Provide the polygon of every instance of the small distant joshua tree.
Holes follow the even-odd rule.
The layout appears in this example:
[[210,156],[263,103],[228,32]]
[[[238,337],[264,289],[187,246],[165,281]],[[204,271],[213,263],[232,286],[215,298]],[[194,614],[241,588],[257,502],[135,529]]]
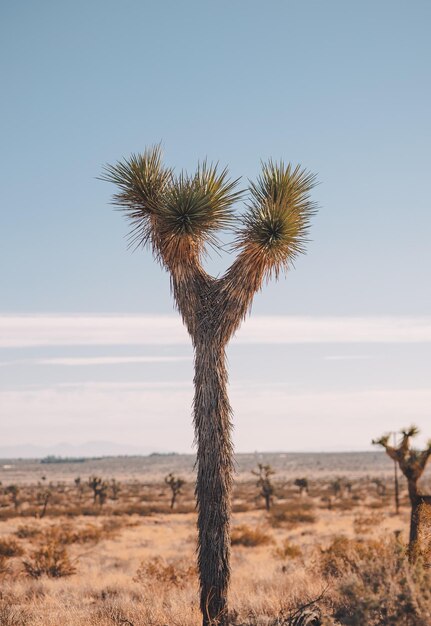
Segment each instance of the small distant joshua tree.
[[265,507],[268,512],[270,509],[274,492],[274,487],[271,481],[271,476],[275,474],[275,472],[269,464],[265,465],[259,463],[257,470],[253,470],[252,473],[258,477],[256,485],[259,487],[260,491],[259,495],[263,497],[265,501]]
[[165,483],[170,487],[171,491],[171,497],[170,508],[173,509],[176,501],[177,496],[181,493],[181,489],[185,483],[183,479],[175,477],[173,473],[169,473],[165,478]]
[[379,478],[375,478],[370,481],[376,486],[377,494],[382,497],[386,495],[386,485],[384,481]]
[[341,478],[337,478],[332,481],[331,480],[330,486],[333,494],[335,498],[338,498],[342,496],[343,490],[343,484]]
[[84,489],[84,486],[80,477],[79,476],[74,479],[75,486],[77,490],[79,503],[81,501]]
[[93,493],[93,505],[98,501],[101,507],[105,503],[107,496],[109,484],[101,478],[96,476],[91,476],[88,481],[88,486],[92,489]]
[[19,507],[20,503],[19,498],[19,494],[20,490],[18,486],[19,485],[12,484],[8,486],[7,486],[5,490],[5,493],[11,496],[12,501],[14,505],[16,511]]
[[111,488],[112,500],[118,500],[118,497],[121,490],[121,486],[119,482],[114,478],[115,479],[111,479],[110,488]]
[[399,444],[393,446],[389,444],[390,435],[385,435],[371,442],[374,444],[383,446],[390,458],[397,462],[408,483],[408,490],[411,506],[411,513],[409,543],[409,551],[411,560],[415,558],[417,551],[417,546],[419,534],[420,508],[422,504],[431,505],[431,495],[422,495],[418,486],[418,482],[424,471],[429,458],[431,455],[431,439],[424,450],[421,451],[411,448],[411,438],[418,434],[419,430],[415,425],[409,428],[401,431],[402,438]]
[[298,487],[299,491],[299,494],[302,495],[304,491],[308,494],[308,491],[309,487],[307,478],[298,478],[294,480],[294,485]]
[[39,514],[39,518],[41,519],[45,516],[47,508],[48,503],[52,496],[52,492],[48,489],[44,489],[37,493],[37,501],[40,506],[41,506],[41,510]]
[[[315,184],[315,176],[298,166],[270,161],[262,165],[262,173],[256,182],[251,182],[245,212],[238,217],[232,208],[245,192],[237,191],[238,180],[230,180],[226,169],[221,171],[204,160],[193,174],[181,173],[177,175],[162,163],[160,147],[154,147],[115,164],[106,166],[102,179],[115,184],[118,190],[113,199],[115,204],[124,210],[131,223],[131,246],[148,246],[162,266],[170,273],[173,297],[192,340],[195,353],[195,373],[194,420],[197,449],[197,478],[195,491],[198,513],[198,558],[203,626],[227,625],[228,619],[227,597],[230,577],[230,530],[233,471],[233,447],[231,439],[232,413],[227,393],[226,346],[249,311],[254,296],[268,279],[289,268],[296,257],[305,251],[310,220],[317,207],[310,199],[310,193]],[[217,250],[222,248],[216,233],[221,230],[234,231],[233,247],[239,254],[223,276],[215,279],[203,269],[202,260],[208,245]]]

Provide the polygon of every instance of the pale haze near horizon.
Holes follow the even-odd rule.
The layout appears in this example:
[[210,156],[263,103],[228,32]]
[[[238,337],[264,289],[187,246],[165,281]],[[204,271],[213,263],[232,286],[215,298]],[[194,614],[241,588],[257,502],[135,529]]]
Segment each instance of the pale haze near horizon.
[[[2,133],[0,234],[0,399],[1,445],[74,443],[103,440],[157,450],[191,451],[192,350],[173,310],[168,277],[145,251],[127,251],[127,225],[109,204],[113,188],[97,180],[102,166],[162,140],[168,165],[191,170],[202,157],[229,165],[233,177],[255,178],[261,158],[284,158],[318,173],[320,184],[312,195],[321,208],[313,223],[307,257],[300,258],[285,280],[266,286],[256,298],[252,315],[229,349],[230,392],[234,413],[236,447],[240,450],[369,450],[371,438],[416,422],[424,433],[420,443],[431,435],[431,372],[430,213],[428,190],[430,163],[430,4],[426,2],[364,2],[360,4],[304,2],[139,3],[81,2],[66,5],[45,2],[4,5],[0,24],[4,99],[0,102]],[[207,265],[215,274],[224,270],[232,258],[214,256]],[[34,319],[48,319],[48,334]],[[143,320],[141,328],[134,327],[135,316]],[[160,328],[161,319],[174,326]]]

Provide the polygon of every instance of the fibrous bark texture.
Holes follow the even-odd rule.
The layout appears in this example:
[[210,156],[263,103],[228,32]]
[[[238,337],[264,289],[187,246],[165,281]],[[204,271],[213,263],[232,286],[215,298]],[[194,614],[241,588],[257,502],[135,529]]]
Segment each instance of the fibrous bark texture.
[[230,575],[230,532],[231,494],[233,474],[233,454],[231,438],[231,412],[226,389],[227,377],[224,348],[217,343],[209,343],[202,345],[197,345],[195,351],[195,376],[194,419],[197,448],[197,467],[196,498],[198,510],[198,563],[200,575],[201,605],[205,625],[226,623],[227,597]]
[[194,401],[193,405],[194,413],[195,440],[197,447],[197,479],[195,492],[198,512],[198,564],[201,594],[200,602],[204,626],[227,625],[227,598],[230,576],[230,534],[231,496],[233,477],[233,459],[231,411],[227,391],[226,345],[247,312],[254,294],[261,286],[263,271],[259,275],[259,280],[247,281],[245,268],[238,262],[232,266],[224,278],[216,279],[206,274],[202,269],[181,268],[179,273],[176,267],[172,269],[172,290],[178,307],[191,336],[195,354]]

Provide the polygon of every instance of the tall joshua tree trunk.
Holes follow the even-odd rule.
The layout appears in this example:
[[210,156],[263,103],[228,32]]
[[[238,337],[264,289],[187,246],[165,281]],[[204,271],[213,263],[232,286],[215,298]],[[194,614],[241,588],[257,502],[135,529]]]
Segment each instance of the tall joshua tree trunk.
[[408,478],[408,489],[409,497],[411,505],[410,526],[409,535],[409,548],[413,558],[413,553],[415,552],[419,536],[419,513],[421,501],[418,492],[416,481]]
[[[315,183],[315,176],[300,167],[270,162],[262,166],[262,174],[256,183],[250,183],[250,196],[246,213],[236,220],[232,207],[243,193],[234,191],[238,181],[229,181],[226,169],[219,173],[216,167],[202,163],[194,175],[175,175],[161,164],[161,150],[157,147],[111,166],[106,166],[102,179],[116,184],[120,191],[114,195],[114,203],[124,209],[132,224],[131,244],[150,246],[156,258],[171,275],[171,287],[176,304],[192,339],[195,353],[195,372],[194,421],[197,450],[197,478],[195,491],[198,511],[198,558],[203,626],[228,626],[227,598],[230,575],[230,526],[233,461],[231,411],[227,394],[227,372],[225,360],[225,347],[249,310],[254,294],[261,288],[263,281],[288,269],[297,255],[304,252],[310,220],[316,208],[308,196]],[[215,234],[218,229],[233,228],[236,234],[234,246],[240,253],[222,278],[213,278],[202,269],[201,260],[207,244],[220,247]]]
[[198,564],[200,575],[201,598],[200,602],[204,626],[215,624],[227,625],[227,595],[230,577],[230,533],[231,495],[233,475],[233,452],[231,438],[231,410],[227,394],[227,375],[224,347],[217,341],[210,341],[195,345],[195,375],[194,420],[197,449],[197,479],[195,491],[198,511]]

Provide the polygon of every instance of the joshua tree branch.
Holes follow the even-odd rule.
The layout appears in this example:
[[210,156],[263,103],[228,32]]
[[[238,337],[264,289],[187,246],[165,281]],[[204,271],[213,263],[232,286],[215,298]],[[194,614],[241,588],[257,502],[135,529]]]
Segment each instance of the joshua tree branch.
[[219,326],[217,330],[221,340],[225,344],[237,330],[249,311],[255,294],[261,289],[265,274],[265,263],[263,259],[251,259],[248,252],[242,251],[222,278],[217,281],[217,299],[219,314]]
[[388,444],[389,435],[385,435],[378,439],[372,440],[372,445],[380,445],[385,448],[386,453],[395,461],[399,462],[400,460],[399,448],[396,448]]

